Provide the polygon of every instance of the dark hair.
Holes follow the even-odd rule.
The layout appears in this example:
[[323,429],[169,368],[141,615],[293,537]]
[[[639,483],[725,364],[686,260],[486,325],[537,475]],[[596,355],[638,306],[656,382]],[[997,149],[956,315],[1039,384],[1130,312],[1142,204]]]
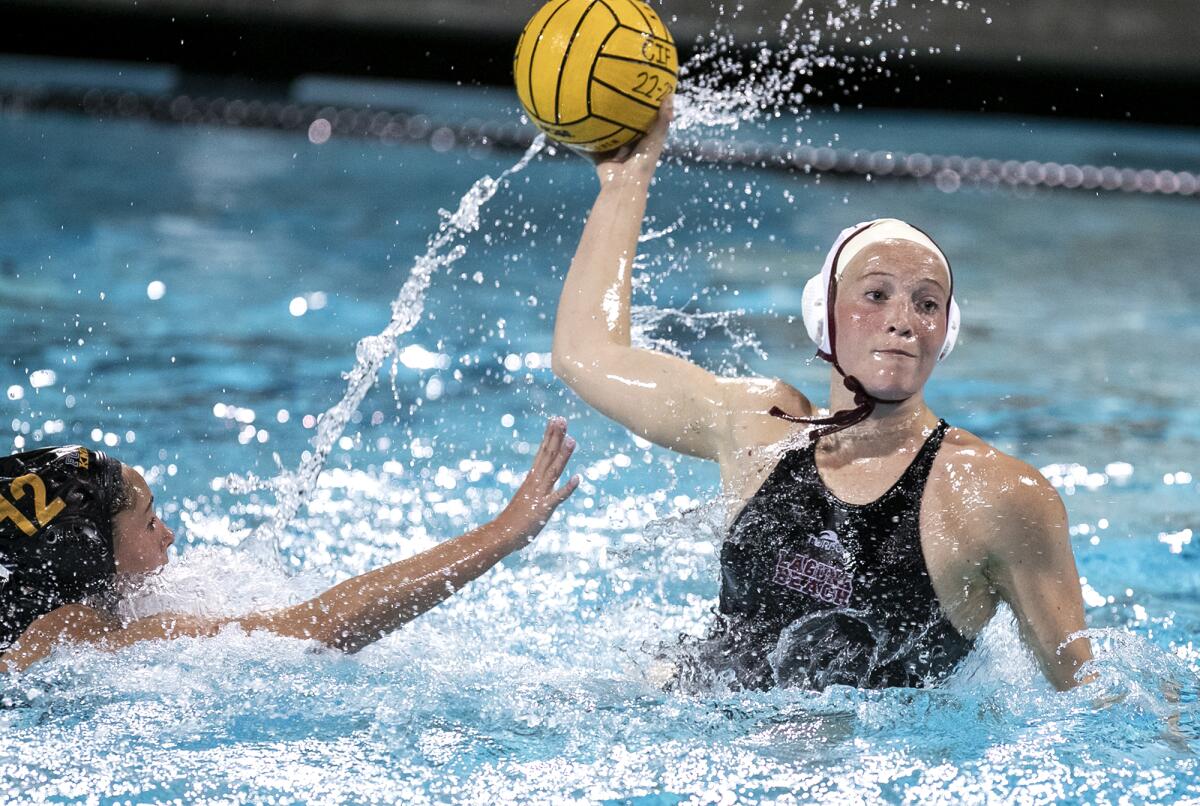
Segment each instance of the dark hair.
[[111,591],[115,575],[113,516],[133,504],[133,493],[123,478],[121,463],[102,453],[74,445],[42,449],[0,458],[0,566],[0,648],[13,642],[35,619],[59,607]]
[[125,477],[123,471],[124,465],[118,461],[110,458],[117,466],[119,482],[119,487],[118,491],[111,501],[109,514],[110,520],[120,513],[133,508],[136,502],[136,489]]

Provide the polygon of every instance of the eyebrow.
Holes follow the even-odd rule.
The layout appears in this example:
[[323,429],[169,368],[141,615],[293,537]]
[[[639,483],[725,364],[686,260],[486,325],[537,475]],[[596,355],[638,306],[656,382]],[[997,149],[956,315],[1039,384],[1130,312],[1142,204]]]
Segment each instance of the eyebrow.
[[150,512],[152,509],[154,501],[153,493],[149,498],[145,507],[145,512]]
[[[869,277],[875,275],[887,277],[895,279],[895,275],[886,271],[878,270],[873,270],[862,275],[863,278]],[[926,277],[919,280],[922,282],[929,282],[934,284],[945,293],[945,288],[939,281],[931,277]]]

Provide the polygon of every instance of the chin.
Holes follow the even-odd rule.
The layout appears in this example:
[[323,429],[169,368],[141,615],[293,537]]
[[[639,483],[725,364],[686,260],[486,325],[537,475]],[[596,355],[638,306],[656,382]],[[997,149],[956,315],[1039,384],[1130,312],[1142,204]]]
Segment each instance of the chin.
[[880,401],[885,402],[899,403],[904,402],[918,394],[920,389],[913,390],[909,389],[891,388],[892,389],[872,390],[868,389],[871,395]]
[[915,379],[898,379],[894,377],[885,377],[887,378],[862,379],[863,385],[869,394],[882,400],[902,400],[907,399],[919,393],[923,389],[924,383]]

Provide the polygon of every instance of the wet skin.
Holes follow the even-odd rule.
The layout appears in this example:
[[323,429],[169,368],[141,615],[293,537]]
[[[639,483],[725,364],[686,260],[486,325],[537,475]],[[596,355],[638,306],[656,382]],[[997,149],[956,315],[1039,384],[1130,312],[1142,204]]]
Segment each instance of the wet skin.
[[131,503],[113,518],[114,557],[117,574],[124,577],[134,577],[156,572],[168,563],[167,549],[174,543],[175,535],[160,519],[154,508],[154,497],[142,475],[131,467],[122,465],[122,475],[126,490],[130,493]]
[[933,371],[946,337],[950,282],[949,271],[936,254],[911,241],[888,240],[866,247],[847,265],[838,281],[834,313],[837,329],[837,357],[847,373],[859,379],[870,393],[881,400],[900,400],[919,394]]
[[[818,413],[807,397],[782,379],[722,378],[679,358],[631,347],[629,328],[631,270],[650,186],[672,114],[669,102],[651,132],[632,150],[596,164],[601,188],[586,224],[559,303],[552,357],[555,373],[589,404],[644,438],[682,453],[719,462],[730,522],[764,482],[783,452],[803,440],[803,428],[767,414],[775,406],[800,417]],[[921,503],[921,547],[938,598],[949,619],[965,636],[976,636],[1003,600],[1011,606],[1024,637],[1051,683],[1061,689],[1076,685],[1075,673],[1091,656],[1088,640],[1071,636],[1085,627],[1079,578],[1068,537],[1066,513],[1060,497],[1036,469],[997,450],[963,429],[951,428],[938,453]],[[938,255],[911,241],[889,240],[865,248],[844,268],[833,310],[838,360],[876,397],[902,402],[879,405],[866,421],[818,442],[817,463],[821,478],[836,496],[854,504],[879,498],[902,475],[939,419],[924,403],[923,393],[945,339],[950,275]],[[829,411],[853,408],[853,396],[831,370]]]
[[[0,658],[0,672],[20,671],[49,654],[62,643],[85,643],[111,651],[145,640],[212,635],[231,623],[250,631],[262,629],[287,637],[315,640],[327,647],[353,652],[385,636],[452,595],[465,584],[485,573],[504,557],[525,547],[538,535],[558,506],[575,491],[580,479],[575,475],[559,487],[558,482],[574,449],[576,440],[566,434],[566,420],[558,416],[550,420],[530,470],[505,509],[492,521],[412,557],[344,581],[311,600],[278,611],[255,613],[236,618],[210,618],[168,613],[124,623],[112,615],[81,604],[65,605],[35,620]],[[141,475],[126,466],[122,474],[132,487],[132,504],[114,517],[114,547],[119,584],[163,567],[174,534],[159,522],[153,510],[153,497]]]

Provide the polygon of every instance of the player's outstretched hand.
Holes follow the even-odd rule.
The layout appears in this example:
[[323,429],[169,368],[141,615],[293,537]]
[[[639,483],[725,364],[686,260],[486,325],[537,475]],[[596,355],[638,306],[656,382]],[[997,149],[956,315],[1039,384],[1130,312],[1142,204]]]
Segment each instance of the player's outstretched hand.
[[543,439],[535,456],[530,471],[514,495],[501,517],[509,522],[526,544],[534,539],[545,525],[556,508],[572,494],[580,480],[578,475],[571,476],[560,488],[557,484],[576,445],[575,440],[566,433],[567,424],[565,418],[553,417],[548,422]]

